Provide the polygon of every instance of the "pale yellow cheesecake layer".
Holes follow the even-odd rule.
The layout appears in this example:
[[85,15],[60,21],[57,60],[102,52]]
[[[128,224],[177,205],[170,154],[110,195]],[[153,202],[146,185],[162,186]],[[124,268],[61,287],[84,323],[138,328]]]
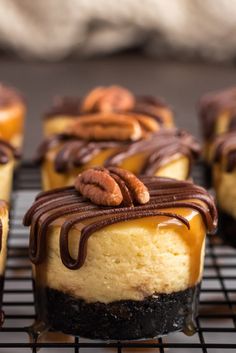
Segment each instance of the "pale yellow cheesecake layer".
[[70,116],[59,115],[52,118],[45,118],[43,122],[43,133],[45,137],[47,137],[56,134],[64,133],[66,129],[70,128],[74,124],[75,120],[75,117],[73,116],[70,117]]
[[214,186],[216,194],[217,202],[220,209],[224,211],[235,218],[236,218],[236,170],[235,168],[232,172],[228,173],[222,165],[218,163],[215,163],[213,167],[213,178]]
[[12,184],[14,168],[15,164],[14,159],[12,159],[6,164],[0,164],[0,200],[3,200],[9,202],[10,200],[11,192],[12,188]]
[[0,253],[0,275],[3,276],[5,271],[5,266],[7,254],[7,247],[8,229],[9,228],[8,221],[8,208],[6,204],[4,205],[2,205],[2,201],[0,201],[0,217],[2,224],[2,245]]
[[[83,299],[89,302],[100,302],[107,303],[118,300],[142,300],[146,297],[155,293],[170,293],[183,290],[196,284],[201,280],[203,267],[206,229],[201,216],[198,212],[190,209],[168,209],[167,211],[182,215],[188,219],[191,225],[190,230],[178,220],[161,216],[151,217],[123,222],[108,226],[92,234],[88,241],[87,257],[83,266],[77,270],[70,270],[62,263],[59,251],[59,236],[62,219],[57,221],[49,227],[47,234],[46,257],[42,264],[36,265],[34,273],[37,285],[43,287],[47,286],[72,295],[77,298]],[[70,253],[73,258],[77,257],[80,232],[83,225],[81,224],[73,228],[69,237],[69,243]]]

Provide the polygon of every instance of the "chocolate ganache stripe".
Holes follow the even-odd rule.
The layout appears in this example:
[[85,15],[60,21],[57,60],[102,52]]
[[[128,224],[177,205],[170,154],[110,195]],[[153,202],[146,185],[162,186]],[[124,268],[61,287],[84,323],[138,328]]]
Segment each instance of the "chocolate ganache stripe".
[[59,173],[65,173],[73,168],[81,166],[89,161],[100,152],[106,149],[113,148],[117,150],[109,157],[105,163],[105,166],[117,166],[125,159],[139,153],[147,153],[147,159],[142,171],[141,174],[152,175],[160,167],[172,159],[177,154],[186,156],[190,162],[189,171],[190,171],[192,160],[197,158],[200,153],[200,146],[193,136],[184,131],[175,129],[169,130],[162,129],[151,136],[150,138],[133,143],[121,142],[90,142],[81,140],[75,136],[62,134],[53,136],[43,142],[38,150],[36,159],[38,162],[42,162],[46,153],[50,148],[57,147],[59,148],[54,162],[55,170]]
[[0,139],[0,164],[4,164],[8,163],[11,158],[11,154],[12,155],[16,158],[19,158],[20,156],[20,152],[14,148],[11,144],[5,141]]
[[13,88],[0,84],[0,108],[6,108],[16,103],[23,102],[23,97]]
[[[36,264],[41,263],[44,259],[46,252],[46,239],[48,228],[55,220],[67,216],[67,218],[62,225],[60,235],[60,251],[62,260],[65,266],[71,269],[77,269],[82,266],[86,258],[88,238],[96,231],[108,225],[132,219],[160,215],[158,216],[172,217],[185,224],[189,229],[190,225],[186,218],[168,210],[171,208],[188,208],[196,210],[200,213],[208,230],[211,231],[216,227],[217,221],[217,214],[212,197],[202,188],[194,185],[190,182],[179,182],[172,179],[152,177],[145,177],[141,179],[147,187],[150,193],[150,202],[144,205],[137,205],[130,207],[119,206],[114,208],[110,207],[99,207],[89,202],[82,197],[71,187],[56,190],[54,195],[52,191],[40,195],[24,217],[24,225],[31,225],[30,240],[30,257],[32,262]],[[84,220],[91,220],[96,219],[82,229],[79,244],[78,255],[76,259],[71,258],[68,247],[68,239],[71,228]],[[102,218],[97,220],[97,216]]]
[[225,163],[225,168],[227,172],[232,172],[233,170],[236,166],[236,131],[232,131],[234,132],[224,133],[226,134],[221,135],[214,140],[214,150],[213,161],[216,162],[221,162]]

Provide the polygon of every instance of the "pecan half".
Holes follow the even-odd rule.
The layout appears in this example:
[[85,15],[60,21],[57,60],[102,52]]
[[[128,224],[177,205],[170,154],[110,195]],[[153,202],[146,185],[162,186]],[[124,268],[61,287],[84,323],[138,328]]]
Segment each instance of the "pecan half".
[[109,167],[108,170],[112,173],[113,173],[122,179],[125,183],[125,184],[129,191],[133,200],[133,202],[140,204],[146,204],[150,199],[150,195],[148,190],[146,186],[131,172],[127,171],[127,170],[115,167]]
[[108,87],[98,87],[91,91],[83,101],[82,106],[82,110],[85,112],[104,112],[121,111],[125,111],[129,110],[133,108],[135,103],[135,99],[132,93],[128,90],[122,87],[118,86],[112,86]]
[[104,168],[91,168],[79,174],[75,182],[75,188],[85,197],[91,200],[95,205],[112,206],[118,206],[122,204],[125,206],[132,206],[134,203],[139,204],[144,204],[149,202],[150,196],[147,188],[134,174],[126,170],[114,167],[106,169]]
[[100,169],[88,169],[77,176],[75,183],[75,188],[85,197],[92,201],[95,205],[113,206],[117,206],[121,204],[123,200],[123,196],[119,187],[115,180],[110,176],[109,172],[104,169],[98,170]]
[[142,129],[139,123],[135,117],[124,115],[126,114],[106,113],[98,113],[96,114],[88,115],[80,117],[70,128],[71,129],[67,131],[83,139],[88,140],[93,140],[97,141],[101,140],[108,141],[106,140],[121,141],[134,141],[139,140],[142,136]]

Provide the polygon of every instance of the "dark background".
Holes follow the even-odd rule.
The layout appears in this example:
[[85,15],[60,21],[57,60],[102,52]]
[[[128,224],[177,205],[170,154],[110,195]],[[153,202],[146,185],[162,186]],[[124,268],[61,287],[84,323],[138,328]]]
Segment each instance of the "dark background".
[[118,55],[104,58],[88,59],[55,63],[45,63],[25,62],[7,58],[0,59],[0,81],[17,87],[25,96],[28,106],[28,112],[26,122],[24,154],[24,159],[32,158],[36,147],[42,138],[41,127],[41,116],[50,103],[52,97],[58,94],[75,95],[82,95],[95,86],[100,85],[121,84],[139,94],[150,94],[164,97],[173,108],[176,114],[177,125],[187,129],[199,137],[196,104],[200,96],[209,90],[220,89],[236,83],[236,68],[231,65],[199,63],[190,63],[171,61],[161,61],[132,53]]

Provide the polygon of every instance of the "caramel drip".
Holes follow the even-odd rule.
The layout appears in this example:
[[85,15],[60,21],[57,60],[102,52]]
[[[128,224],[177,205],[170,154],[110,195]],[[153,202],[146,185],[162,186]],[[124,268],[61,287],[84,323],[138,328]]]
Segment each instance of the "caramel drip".
[[[87,252],[87,243],[90,236],[95,232],[109,225],[129,220],[153,216],[163,216],[177,219],[188,228],[191,228],[188,219],[168,209],[175,209],[186,208],[196,210],[202,217],[208,231],[213,231],[217,223],[217,212],[212,198],[203,188],[194,185],[190,182],[183,182],[172,179],[152,177],[144,177],[139,179],[148,187],[150,195],[150,202],[144,205],[109,207],[99,207],[86,200],[72,187],[64,188],[42,193],[37,198],[35,202],[26,214],[23,221],[25,226],[31,226],[30,235],[30,244],[29,248],[31,261],[36,264],[42,263],[45,257],[46,251],[46,239],[48,228],[55,220],[67,217],[63,222],[60,233],[60,250],[61,258],[65,266],[71,269],[77,269],[83,266]],[[83,227],[81,233],[77,258],[73,259],[69,253],[68,239],[71,228],[77,224],[90,219],[90,224]]]
[[207,94],[200,100],[199,107],[199,115],[202,122],[203,130],[204,137],[208,139],[214,137],[214,125],[216,120],[222,112],[226,111],[230,111],[231,129],[236,127],[236,87],[233,87],[226,90],[219,92],[215,92]]
[[213,158],[214,162],[226,163],[224,165],[227,172],[232,172],[233,170],[236,166],[236,131],[226,133],[216,138],[214,142],[214,153]]
[[[49,119],[57,117],[58,115],[62,115],[65,117],[76,117],[87,114],[88,112],[82,112],[82,100],[77,97],[73,97],[63,96],[61,97],[55,97],[51,108],[45,113],[44,118]],[[165,108],[169,109],[168,107],[161,99],[150,96],[136,96],[134,108],[130,112],[145,114],[149,115],[157,120],[161,125],[163,122],[163,118],[154,112],[154,108]]]
[[12,155],[15,157],[13,158],[18,158],[20,157],[20,153],[9,143],[5,141],[0,139],[0,164],[7,164],[10,160]]
[[200,152],[200,146],[193,136],[184,131],[175,129],[169,130],[163,129],[153,134],[149,139],[131,143],[121,142],[89,142],[83,141],[73,136],[63,135],[56,135],[43,142],[38,150],[37,157],[38,162],[42,162],[45,155],[49,149],[58,146],[63,142],[63,146],[59,148],[55,160],[55,170],[59,173],[64,173],[72,169],[83,165],[88,162],[101,151],[110,148],[116,148],[116,151],[105,161],[105,166],[117,166],[122,163],[125,159],[138,153],[142,153],[143,152],[147,154],[147,158],[141,174],[150,175],[154,174],[157,169],[172,159],[173,155],[179,154],[186,156],[190,162],[189,172],[190,171],[192,160],[197,158]]

